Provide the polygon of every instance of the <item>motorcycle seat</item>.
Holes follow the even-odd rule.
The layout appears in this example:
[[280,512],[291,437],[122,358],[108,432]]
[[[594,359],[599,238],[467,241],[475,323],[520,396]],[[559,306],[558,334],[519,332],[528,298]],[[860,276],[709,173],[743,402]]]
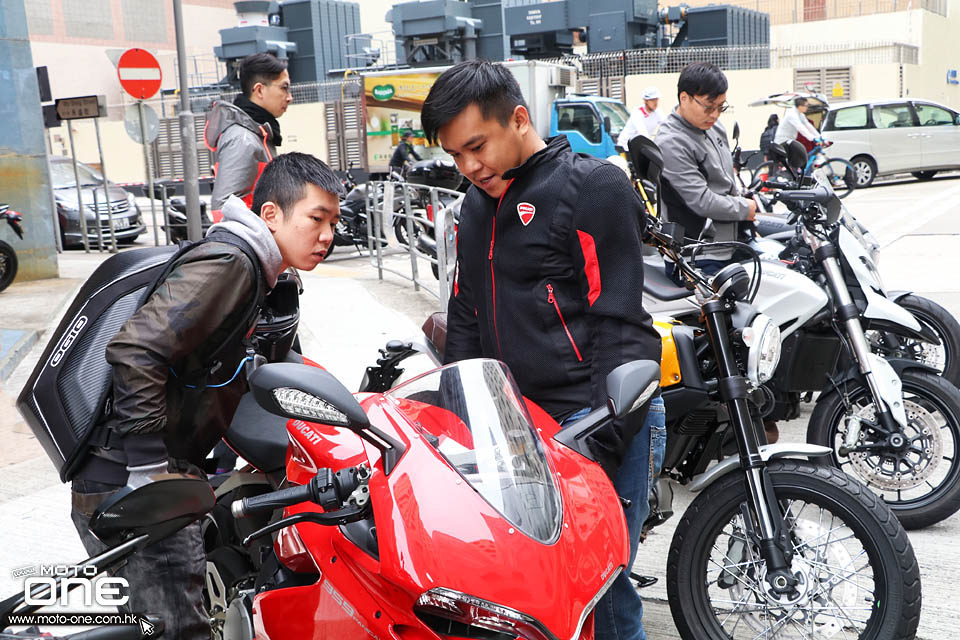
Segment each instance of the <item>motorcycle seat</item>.
[[232,449],[262,472],[267,473],[284,469],[286,460],[286,453],[289,440],[286,427],[287,419],[270,413],[260,407],[251,393],[247,393],[242,397],[230,426],[224,439]]
[[672,301],[681,299],[692,295],[692,292],[684,287],[678,287],[664,272],[661,265],[645,262],[643,289],[645,293],[659,300],[666,301]]

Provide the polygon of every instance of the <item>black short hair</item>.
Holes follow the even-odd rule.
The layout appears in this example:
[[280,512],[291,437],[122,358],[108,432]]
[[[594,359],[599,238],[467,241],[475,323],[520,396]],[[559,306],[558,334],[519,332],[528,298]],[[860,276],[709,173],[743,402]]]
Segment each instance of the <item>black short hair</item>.
[[245,57],[241,60],[239,74],[241,89],[244,96],[249,98],[255,85],[259,83],[267,84],[282,74],[287,68],[287,61],[280,59],[269,53],[256,53]]
[[473,103],[479,107],[484,118],[495,117],[502,126],[506,126],[517,105],[527,107],[518,83],[512,73],[502,64],[476,59],[462,62],[445,71],[434,83],[423,105],[421,113],[421,122],[427,141],[437,143],[437,131]]
[[694,62],[685,66],[681,72],[678,82],[678,100],[681,93],[686,92],[689,96],[707,95],[711,101],[728,90],[728,82],[722,70],[714,64],[706,62]]
[[794,101],[794,106],[797,107],[806,105],[808,101],[807,98],[803,97],[797,97]]
[[263,204],[267,202],[273,202],[283,210],[285,216],[289,216],[295,204],[305,196],[305,188],[307,184],[312,184],[327,192],[339,197],[342,193],[341,182],[329,167],[321,160],[311,155],[297,152],[292,152],[276,156],[264,169],[256,184],[253,195],[253,212],[259,215]]

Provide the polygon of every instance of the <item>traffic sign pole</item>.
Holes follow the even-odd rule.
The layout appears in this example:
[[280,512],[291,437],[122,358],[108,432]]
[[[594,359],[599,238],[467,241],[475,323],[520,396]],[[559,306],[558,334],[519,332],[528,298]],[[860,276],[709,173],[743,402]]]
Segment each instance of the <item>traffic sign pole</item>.
[[71,151],[71,156],[75,178],[75,183],[77,194],[78,210],[82,239],[85,252],[89,254],[89,245],[87,235],[87,228],[86,219],[83,202],[76,157],[72,127],[72,122],[67,121],[68,133]]
[[[112,246],[110,252],[115,254],[118,250],[117,243],[113,217],[113,209],[109,193],[109,183],[105,169],[105,162],[103,153],[99,123],[99,118],[95,118],[94,121],[101,166],[100,171],[103,181],[104,194],[106,202],[106,206]],[[98,224],[99,226],[99,208],[97,211]],[[101,239],[100,251],[102,251],[103,248]]]
[[155,209],[153,173],[151,166],[149,155],[149,146],[147,142],[147,138],[146,122],[144,112],[144,104],[141,99],[138,104],[141,132],[143,142],[144,158],[146,170],[148,186],[148,191],[147,195],[150,202],[151,215],[153,223],[155,245],[159,247],[159,237],[156,212]]

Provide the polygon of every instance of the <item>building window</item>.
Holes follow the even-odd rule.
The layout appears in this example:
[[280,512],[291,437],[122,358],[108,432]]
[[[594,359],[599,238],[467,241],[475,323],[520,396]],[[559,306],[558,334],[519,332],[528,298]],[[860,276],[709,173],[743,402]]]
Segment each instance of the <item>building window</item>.
[[164,43],[168,42],[166,11],[167,2],[161,2],[157,0],[122,0],[123,21],[126,40],[137,42],[151,42]]
[[114,39],[114,34],[110,0],[63,0],[63,13],[66,32],[67,36],[75,38],[92,38],[106,40]]
[[51,2],[50,0],[33,0],[25,3],[25,7],[28,26],[29,36],[38,35],[53,35],[53,20]]

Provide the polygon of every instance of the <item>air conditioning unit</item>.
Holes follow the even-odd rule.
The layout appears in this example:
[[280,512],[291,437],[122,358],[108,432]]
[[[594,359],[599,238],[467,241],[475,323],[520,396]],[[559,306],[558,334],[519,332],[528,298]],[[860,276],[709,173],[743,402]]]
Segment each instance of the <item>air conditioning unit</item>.
[[572,67],[559,66],[551,68],[550,73],[550,86],[574,87],[576,78],[575,77],[576,72]]

